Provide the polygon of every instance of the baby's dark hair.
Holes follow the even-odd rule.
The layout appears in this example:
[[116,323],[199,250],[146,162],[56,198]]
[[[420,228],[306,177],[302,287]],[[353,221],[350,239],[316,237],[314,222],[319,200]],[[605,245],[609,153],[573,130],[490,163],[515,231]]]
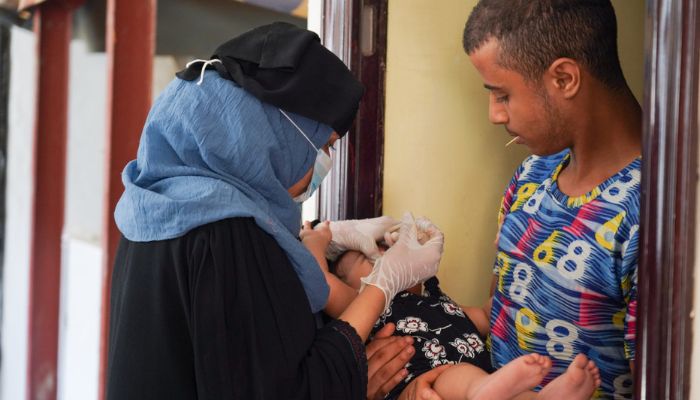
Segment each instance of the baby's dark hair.
[[620,64],[617,47],[617,26],[615,13],[610,0],[480,0],[471,13],[465,27],[463,37],[463,46],[466,53],[470,55],[491,39],[497,40],[500,47],[500,55],[499,64],[505,68],[518,72],[530,82],[539,82],[543,74],[556,59],[566,57],[575,60],[604,85],[613,90],[620,90],[627,87]]

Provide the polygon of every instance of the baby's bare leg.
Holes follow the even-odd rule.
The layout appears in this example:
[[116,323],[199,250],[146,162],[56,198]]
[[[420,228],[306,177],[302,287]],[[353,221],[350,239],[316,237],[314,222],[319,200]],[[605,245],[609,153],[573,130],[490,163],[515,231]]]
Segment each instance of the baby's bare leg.
[[511,399],[537,386],[546,375],[551,367],[551,361],[548,357],[536,354],[528,354],[512,361],[494,373],[490,375],[481,369],[469,364],[458,364],[448,369],[439,376],[435,383],[434,388],[439,395],[445,400],[459,399],[478,400],[506,400]]
[[470,364],[461,363],[450,367],[440,374],[433,385],[433,389],[440,395],[443,400],[458,400],[466,399],[469,393],[473,391],[475,387],[478,387],[483,380],[489,375],[483,370]]

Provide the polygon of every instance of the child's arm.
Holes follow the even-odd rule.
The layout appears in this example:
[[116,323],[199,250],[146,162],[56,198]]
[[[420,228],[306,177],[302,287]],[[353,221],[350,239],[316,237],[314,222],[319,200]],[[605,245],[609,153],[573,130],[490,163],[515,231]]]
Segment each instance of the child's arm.
[[462,308],[465,313],[474,324],[479,332],[483,337],[487,337],[490,331],[490,324],[489,320],[492,298],[491,296],[486,303],[481,307],[472,307],[462,306]]
[[460,306],[463,310],[476,326],[479,332],[483,337],[487,337],[490,332],[490,317],[492,302],[498,280],[498,276],[494,275],[491,285],[489,297],[485,304],[481,307],[474,307]]
[[326,249],[332,238],[330,230],[328,227],[328,222],[323,222],[322,225],[312,229],[310,223],[306,221],[300,235],[302,242],[316,259],[324,273],[327,282],[330,288],[329,298],[324,310],[328,315],[334,318],[338,318],[347,307],[357,296],[358,292],[343,282],[336,276],[329,272],[327,261],[325,257]]

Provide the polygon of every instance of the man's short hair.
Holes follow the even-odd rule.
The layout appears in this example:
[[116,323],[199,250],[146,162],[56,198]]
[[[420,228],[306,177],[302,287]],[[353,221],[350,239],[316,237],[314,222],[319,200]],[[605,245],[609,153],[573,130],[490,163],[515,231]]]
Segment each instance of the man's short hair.
[[500,47],[499,64],[505,68],[518,72],[531,82],[539,82],[543,74],[556,59],[563,57],[574,59],[596,78],[611,89],[620,89],[627,86],[620,65],[617,47],[617,24],[614,10],[609,0],[480,0],[473,10],[464,28],[463,45],[467,54],[471,54],[491,39],[496,39]]

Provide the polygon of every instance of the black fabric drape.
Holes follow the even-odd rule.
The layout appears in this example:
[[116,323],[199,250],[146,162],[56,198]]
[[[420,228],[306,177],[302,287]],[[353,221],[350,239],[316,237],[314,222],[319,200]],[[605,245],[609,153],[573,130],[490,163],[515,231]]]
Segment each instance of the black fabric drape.
[[[222,62],[210,64],[207,68],[215,68],[222,78],[232,80],[260,100],[280,108],[331,126],[341,137],[349,130],[357,112],[364,88],[340,59],[321,44],[317,34],[285,22],[276,22],[251,30],[220,45],[210,59],[218,59]],[[194,63],[176,74],[180,79],[193,80],[200,76],[202,63]]]
[[228,399],[361,399],[365,398],[367,374],[364,348],[354,329],[342,321],[335,321],[318,330],[301,283],[281,248],[249,218],[233,218],[202,226],[177,239],[151,242],[131,242],[122,238],[115,261],[112,288],[107,399],[112,400],[167,399],[223,400]]

